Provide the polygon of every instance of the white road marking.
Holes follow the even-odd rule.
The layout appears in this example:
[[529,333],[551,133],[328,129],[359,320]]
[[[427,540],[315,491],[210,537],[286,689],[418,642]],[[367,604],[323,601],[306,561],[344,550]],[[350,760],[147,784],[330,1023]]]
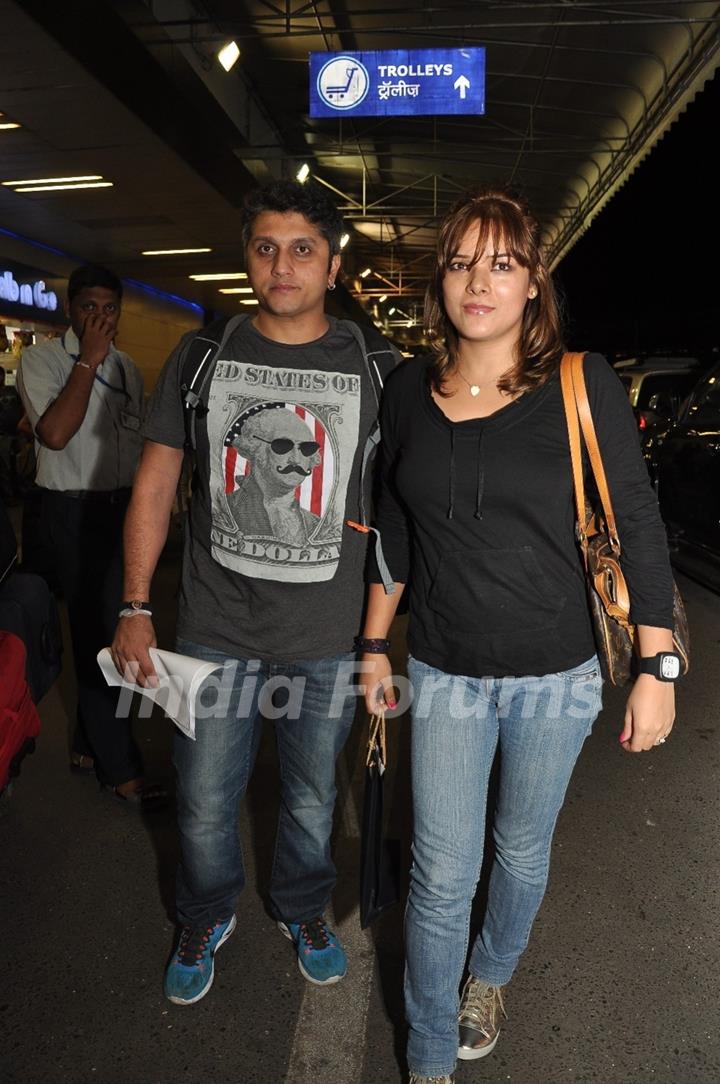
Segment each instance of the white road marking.
[[[336,928],[349,957],[348,975],[339,983],[323,988],[306,983],[296,1024],[286,1080],[287,1084],[356,1084],[361,1072],[366,1046],[366,1030],[375,964],[374,944],[369,931],[362,931],[357,907]],[[337,778],[343,830],[341,838],[360,839],[360,821],[354,800],[345,755],[338,760]]]

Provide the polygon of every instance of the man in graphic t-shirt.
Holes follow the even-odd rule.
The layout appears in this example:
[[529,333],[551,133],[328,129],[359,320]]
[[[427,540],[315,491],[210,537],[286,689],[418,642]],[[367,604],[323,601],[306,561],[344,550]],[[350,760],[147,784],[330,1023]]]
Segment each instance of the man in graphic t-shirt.
[[[336,983],[347,971],[346,953],[323,917],[336,880],[329,844],[335,795],[335,762],[350,730],[354,699],[333,694],[339,677],[352,664],[363,599],[365,536],[346,526],[346,519],[357,519],[361,500],[363,447],[376,422],[379,386],[399,355],[384,339],[369,353],[359,327],[324,314],[325,291],[334,289],[340,262],[341,216],[324,193],[313,186],[279,181],[246,200],[243,235],[248,275],[258,301],[258,313],[237,326],[214,360],[196,425],[196,482],[186,538],[178,623],[178,651],[223,665],[218,687],[200,692],[195,740],[175,733],[181,860],[176,887],[180,940],[165,975],[165,993],[174,1003],[191,1004],[203,997],[213,981],[214,953],[235,928],[234,907],[245,878],[237,827],[239,805],[247,787],[264,714],[275,720],[281,773],[281,806],[270,893],[277,926],[294,943],[301,972],[314,984]],[[155,675],[147,649],[155,643],[148,592],[163,543],[182,462],[185,437],[182,391],[185,338],[166,364],[150,404],[144,431],[146,442],[125,527],[125,597],[137,612],[120,619],[112,650],[118,670],[134,664],[144,685]]]

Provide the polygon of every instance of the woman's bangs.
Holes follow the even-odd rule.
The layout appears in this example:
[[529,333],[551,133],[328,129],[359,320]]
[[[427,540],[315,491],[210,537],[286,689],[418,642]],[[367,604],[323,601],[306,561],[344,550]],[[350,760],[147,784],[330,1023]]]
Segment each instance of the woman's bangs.
[[[522,266],[531,268],[533,261],[525,227],[521,217],[506,204],[488,202],[481,207],[471,203],[456,217],[441,244],[439,270],[444,273],[454,258],[459,254],[463,239],[473,227],[479,227],[478,236],[470,262],[471,266],[477,263],[488,246],[495,254],[506,253]],[[464,257],[471,254],[463,252]]]
[[502,253],[508,255],[523,267],[530,268],[534,261],[528,239],[526,226],[521,215],[513,208],[506,204],[492,204],[487,220],[488,226],[486,234],[493,246],[493,252],[497,254]]

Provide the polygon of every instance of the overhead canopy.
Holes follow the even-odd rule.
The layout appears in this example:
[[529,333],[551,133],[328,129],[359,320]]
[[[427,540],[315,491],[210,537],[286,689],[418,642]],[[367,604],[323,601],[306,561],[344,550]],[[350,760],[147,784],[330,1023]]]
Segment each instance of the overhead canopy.
[[[0,110],[24,128],[0,133],[3,150],[0,180],[90,173],[111,179],[113,188],[63,193],[22,193],[0,188],[0,223],[86,258],[103,259],[123,273],[217,306],[216,284],[202,287],[186,278],[189,273],[239,270],[239,206],[248,187],[276,176],[293,176],[304,162],[317,182],[331,187],[353,228],[344,260],[352,278],[368,265],[374,273],[355,284],[370,301],[382,293],[403,301],[406,314],[421,297],[438,219],[463,190],[489,180],[509,181],[523,189],[541,218],[551,263],[558,263],[715,70],[720,59],[720,3],[616,0],[610,9],[581,0],[541,3],[428,0],[162,0],[49,6],[44,0],[0,1],[3,26]],[[437,46],[485,46],[487,63],[486,112],[481,116],[309,119],[308,114],[308,52],[430,48]],[[207,256],[141,257],[142,249],[210,246]],[[232,37],[239,43],[241,58],[229,73],[218,64],[215,52]]]

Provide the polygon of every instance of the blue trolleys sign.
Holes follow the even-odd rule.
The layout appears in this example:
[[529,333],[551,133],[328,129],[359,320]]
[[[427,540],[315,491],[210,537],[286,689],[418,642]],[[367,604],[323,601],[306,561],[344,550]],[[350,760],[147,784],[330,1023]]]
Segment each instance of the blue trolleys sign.
[[485,48],[462,49],[383,50],[352,53],[310,53],[310,117],[440,115],[484,114],[485,110]]

